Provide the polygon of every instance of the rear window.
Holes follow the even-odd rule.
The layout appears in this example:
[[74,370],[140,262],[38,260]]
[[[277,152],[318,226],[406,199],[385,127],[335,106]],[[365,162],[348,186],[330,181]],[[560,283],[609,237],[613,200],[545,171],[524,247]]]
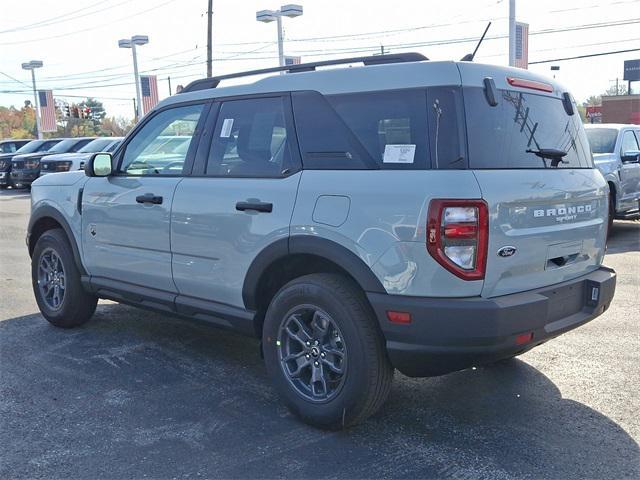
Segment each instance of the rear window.
[[405,90],[333,95],[324,96],[316,92],[294,92],[293,97],[294,112],[304,167],[308,169],[425,169],[429,162],[426,110],[426,90]]
[[590,128],[585,131],[590,144],[591,149],[594,154],[599,154],[614,153],[618,132],[616,129],[602,128]]
[[[499,91],[497,106],[492,107],[487,103],[483,88],[464,88],[464,97],[470,168],[477,169],[530,169],[549,168],[557,164],[557,168],[592,168],[590,147],[575,106],[576,113],[570,116],[566,112],[560,99],[547,96],[506,90]],[[544,149],[560,150],[567,153],[562,158],[562,162],[558,163],[549,158],[543,158],[528,150],[539,151]]]

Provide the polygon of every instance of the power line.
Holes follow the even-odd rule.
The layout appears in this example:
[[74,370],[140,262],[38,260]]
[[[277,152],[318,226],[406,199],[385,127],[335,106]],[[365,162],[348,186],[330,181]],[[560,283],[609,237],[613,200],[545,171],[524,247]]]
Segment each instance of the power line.
[[99,28],[111,27],[114,23],[132,18],[162,7],[178,0],[168,0],[163,3],[154,6],[145,10],[112,20],[107,23],[101,24],[96,26],[92,26],[87,28],[52,36],[20,41],[0,43],[0,45],[15,45],[45,41],[49,41],[53,39],[70,36],[89,31],[94,31]]
[[636,48],[634,49],[630,49],[614,51],[583,55],[553,59],[530,62],[529,61],[529,65],[547,63],[562,61],[567,60],[579,59],[593,57],[610,55],[631,52],[640,51],[640,48]]
[[74,11],[29,24],[11,28],[6,30],[0,31],[0,34],[8,33],[36,28],[44,27],[56,23],[54,21],[82,11],[90,9],[105,3],[103,1],[99,1],[91,5],[78,9],[74,10]]

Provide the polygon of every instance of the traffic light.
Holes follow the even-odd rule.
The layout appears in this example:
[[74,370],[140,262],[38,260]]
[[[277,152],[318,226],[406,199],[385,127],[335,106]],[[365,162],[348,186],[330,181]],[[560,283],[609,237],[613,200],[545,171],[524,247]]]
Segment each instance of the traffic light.
[[67,104],[65,104],[62,110],[64,119],[65,118],[69,118],[71,115],[71,110],[69,105]]

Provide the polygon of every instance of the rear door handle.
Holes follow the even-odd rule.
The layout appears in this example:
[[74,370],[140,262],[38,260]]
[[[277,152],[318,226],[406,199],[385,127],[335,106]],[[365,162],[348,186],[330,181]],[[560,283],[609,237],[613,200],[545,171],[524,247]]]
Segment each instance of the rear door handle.
[[136,198],[136,202],[138,203],[147,204],[147,203],[154,204],[158,204],[158,205],[163,203],[163,197],[161,196],[157,196],[151,193],[147,193],[147,194],[137,196]]
[[251,210],[261,212],[271,213],[273,209],[273,204],[265,202],[236,202],[236,210],[241,211]]

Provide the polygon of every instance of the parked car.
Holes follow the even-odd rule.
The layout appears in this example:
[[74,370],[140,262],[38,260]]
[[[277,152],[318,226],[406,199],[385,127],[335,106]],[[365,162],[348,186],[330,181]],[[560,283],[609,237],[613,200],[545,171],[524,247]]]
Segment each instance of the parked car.
[[122,137],[105,137],[103,138],[98,138],[88,143],[75,153],[67,153],[50,155],[46,157],[41,161],[40,170],[40,176],[51,173],[64,172],[72,170],[80,170],[84,169],[85,163],[92,153],[101,152],[113,152],[122,141]]
[[76,138],[59,139],[51,148],[46,151],[42,151],[33,153],[16,155],[12,160],[11,175],[11,181],[16,188],[30,187],[31,183],[39,177],[40,173],[40,162],[43,157],[55,154],[76,152],[81,148],[96,138],[94,137],[80,137]]
[[0,154],[0,189],[4,189],[12,185],[11,179],[12,159],[17,155],[30,154],[36,152],[43,152],[51,148],[61,140],[59,139],[50,139],[48,140],[33,140],[28,143],[13,153]]
[[[607,226],[608,187],[595,167],[574,99],[555,81],[526,70],[463,62],[430,62],[418,54],[398,54],[288,66],[193,82],[179,94],[164,100],[135,127],[114,154],[94,153],[84,171],[42,177],[33,184],[28,240],[34,293],[44,319],[66,329],[87,322],[101,297],[205,321],[260,338],[267,371],[286,405],[306,422],[326,428],[341,428],[361,422],[381,407],[390,391],[394,368],[409,376],[432,376],[511,358],[595,318],[608,309],[615,291],[615,272],[603,266]],[[190,143],[180,159],[170,152],[170,165],[145,155],[148,147],[165,134],[183,137]],[[244,86],[218,87],[222,79],[289,70]],[[366,66],[312,71],[322,66],[359,63]]]
[[609,216],[610,226],[614,218],[623,219],[640,219],[640,125],[610,124],[586,124],[586,131],[596,166],[608,182],[610,194],[609,199],[610,212]]
[[30,139],[8,139],[4,140],[0,140],[0,154],[13,153],[31,141]]

